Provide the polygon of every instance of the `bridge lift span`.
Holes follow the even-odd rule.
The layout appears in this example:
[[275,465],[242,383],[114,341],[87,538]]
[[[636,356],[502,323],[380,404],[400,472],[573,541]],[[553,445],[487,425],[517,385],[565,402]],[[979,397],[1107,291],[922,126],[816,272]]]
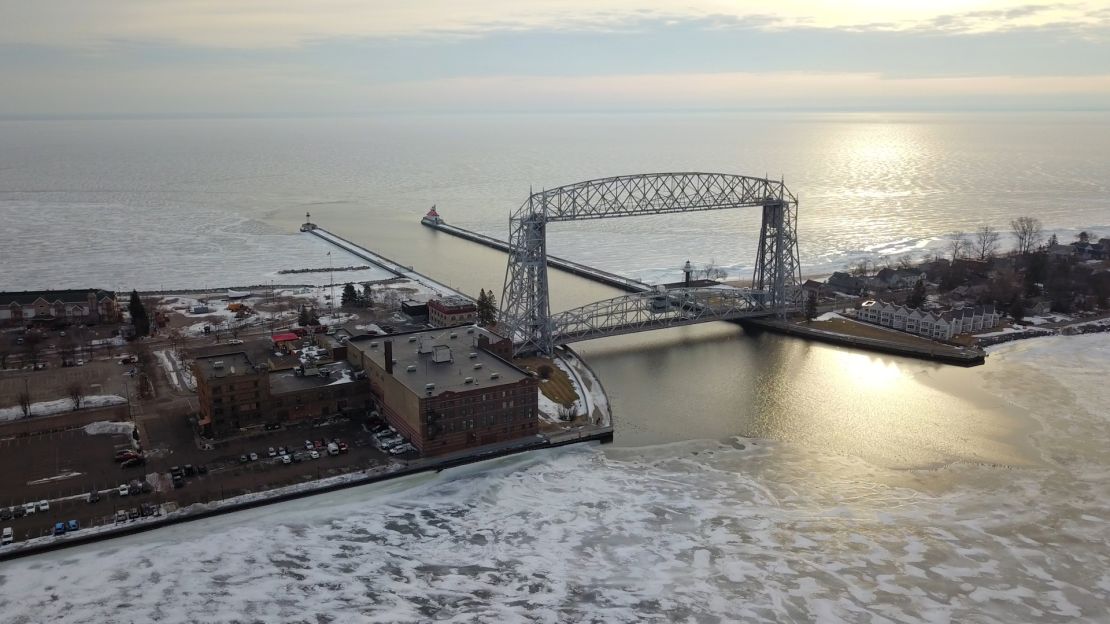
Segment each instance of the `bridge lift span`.
[[[510,219],[509,251],[499,324],[514,342],[514,355],[536,353],[551,355],[556,345],[580,340],[695,323],[789,312],[800,304],[800,269],[796,237],[797,201],[781,181],[718,173],[656,173],[612,177],[577,183],[531,194]],[[762,218],[752,289],[674,288],[663,293],[635,293],[551,315],[547,276],[546,223],[553,222],[728,209],[735,208],[761,208]]]

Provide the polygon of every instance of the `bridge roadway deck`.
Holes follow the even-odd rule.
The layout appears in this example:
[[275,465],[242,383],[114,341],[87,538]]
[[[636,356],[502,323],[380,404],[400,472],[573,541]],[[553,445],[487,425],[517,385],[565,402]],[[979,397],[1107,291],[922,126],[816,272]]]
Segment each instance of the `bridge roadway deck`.
[[[547,255],[548,266],[632,293],[652,291],[652,286],[639,281],[568,260]],[[433,229],[501,251],[508,253],[510,247],[507,242],[462,228],[441,222],[437,223],[427,219],[422,219],[422,224]]]

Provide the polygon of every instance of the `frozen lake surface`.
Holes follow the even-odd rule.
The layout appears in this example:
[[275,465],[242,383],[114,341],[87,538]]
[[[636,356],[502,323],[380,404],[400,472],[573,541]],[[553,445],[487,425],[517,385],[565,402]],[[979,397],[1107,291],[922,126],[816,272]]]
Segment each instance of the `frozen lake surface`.
[[8,622],[246,622],[250,621],[671,622],[784,621],[859,622],[1091,622],[1110,619],[1110,556],[1106,520],[1110,515],[1110,432],[1104,407],[1110,399],[1104,380],[1110,355],[1110,335],[1041,338],[997,348],[991,366],[970,370],[989,392],[1030,413],[1042,426],[1030,435],[1042,458],[1033,468],[958,464],[932,470],[898,471],[794,445],[747,439],[705,440],[642,448],[578,448],[542,453],[306,499],[8,563],[0,570],[1,606]]

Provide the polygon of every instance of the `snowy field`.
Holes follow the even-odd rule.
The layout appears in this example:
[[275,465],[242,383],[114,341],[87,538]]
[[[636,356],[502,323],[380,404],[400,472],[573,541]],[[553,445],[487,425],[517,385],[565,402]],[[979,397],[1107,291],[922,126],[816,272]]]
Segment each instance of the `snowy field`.
[[[31,416],[45,416],[74,411],[73,401],[69,398],[48,401],[31,403],[29,407]],[[81,398],[81,409],[123,404],[127,402],[125,398],[115,395],[92,395]],[[23,418],[22,408],[18,405],[0,407],[0,422]],[[16,400],[13,396],[10,400]]]
[[[5,202],[0,210],[16,246],[6,249],[20,258],[18,263],[5,263],[4,290],[27,290],[95,287],[120,290],[159,290],[278,284],[329,284],[329,272],[278,274],[279,270],[359,266],[369,265],[366,261],[306,233],[281,231],[262,222],[211,209],[193,208],[173,211],[191,216],[166,218],[171,213],[162,206],[139,208],[125,205],[77,204],[53,207],[36,202]],[[334,272],[335,282],[380,280],[393,275],[375,266],[367,270]],[[59,216],[65,214],[68,227],[57,227]],[[40,248],[50,248],[52,253],[35,253]]]
[[[1110,359],[1110,335],[1015,342],[994,352],[992,366],[969,369],[986,391],[1028,412],[1044,426],[1031,435],[1044,463],[1034,468],[957,465],[912,473],[918,481],[946,485],[919,489],[887,484],[907,476],[848,456],[817,455],[812,449],[748,439],[688,442],[647,448],[579,447],[554,450],[329,494],[7,563],[0,571],[0,606],[9,622],[412,622],[712,622],[739,621],[901,622],[1110,622],[1110,547],[1106,542],[1110,502],[1110,434],[1104,408],[1110,398],[1104,379]],[[1047,393],[1031,380],[1047,377],[1053,390]]]

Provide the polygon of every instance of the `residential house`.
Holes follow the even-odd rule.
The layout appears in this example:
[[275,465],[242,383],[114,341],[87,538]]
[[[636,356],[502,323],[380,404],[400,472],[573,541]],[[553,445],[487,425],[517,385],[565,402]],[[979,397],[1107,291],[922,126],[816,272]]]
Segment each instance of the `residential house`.
[[864,279],[853,276],[845,272],[834,272],[826,281],[827,285],[836,291],[851,295],[858,295],[863,293],[867,287],[867,283]]
[[857,314],[858,319],[894,329],[938,340],[950,340],[955,334],[977,331],[997,326],[1001,316],[992,306],[978,306],[962,308],[939,314],[923,310],[881,301],[866,301],[861,304]]
[[100,289],[81,289],[77,290],[8,292],[0,293],[0,324],[15,325],[34,323],[69,324],[74,323],[94,324],[120,322],[121,316],[115,293]]

